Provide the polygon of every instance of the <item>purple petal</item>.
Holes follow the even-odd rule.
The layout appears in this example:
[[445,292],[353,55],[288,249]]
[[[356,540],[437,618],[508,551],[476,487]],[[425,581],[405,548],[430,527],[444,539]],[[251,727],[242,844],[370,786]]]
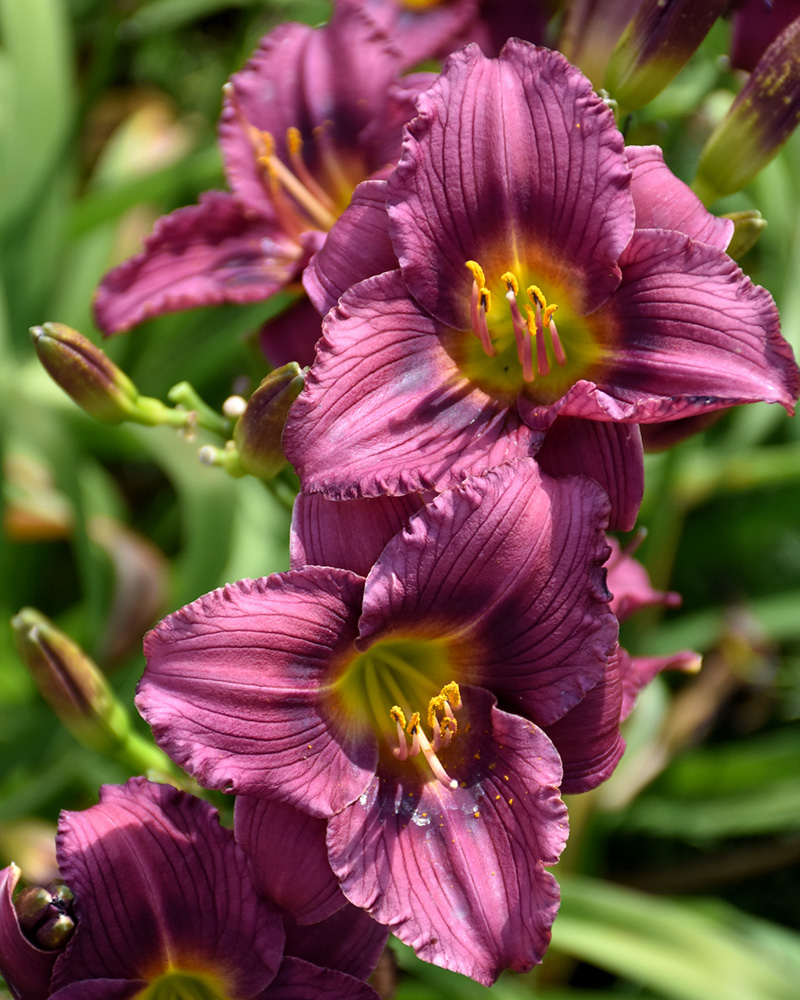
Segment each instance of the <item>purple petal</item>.
[[732,35],[730,43],[730,62],[733,67],[748,71],[752,71],[767,48],[788,25],[800,15],[800,5],[794,0],[772,0],[768,3],[763,0],[746,0],[738,5],[732,19]]
[[521,710],[542,725],[551,724],[576,704],[602,677],[608,655],[615,646],[618,623],[608,607],[602,565],[608,554],[604,533],[609,503],[599,486],[585,478],[552,479],[541,475],[534,461],[528,460],[499,467],[434,500],[410,520],[408,529],[390,541],[367,579],[358,645],[361,650],[402,630],[450,639],[457,682],[480,684],[495,693],[503,706]]
[[12,864],[0,871],[0,975],[6,982],[13,995],[29,1000],[46,1000],[50,995],[49,984],[53,966],[60,952],[45,952],[29,942],[20,928],[13,902],[13,894],[20,876],[20,870]]
[[777,309],[767,290],[751,282],[725,253],[673,231],[645,230],[636,232],[622,259],[623,283],[602,311],[608,324],[618,330],[620,339],[597,386],[579,381],[561,401],[561,414],[644,423],[685,416],[738,403],[760,401],[779,402],[792,412],[800,389],[800,376],[789,346],[780,334]]
[[675,653],[656,657],[631,657],[625,649],[620,649],[619,664],[621,672],[623,696],[620,714],[620,721],[624,720],[634,708],[639,691],[653,680],[655,676],[664,670],[677,670],[688,673],[698,672],[702,661],[701,655],[691,650],[682,650]]
[[[448,54],[474,38],[474,23],[477,18],[477,0],[452,0],[448,3],[426,4],[417,9],[396,0],[368,0],[368,10],[388,36],[395,40],[403,55],[404,66],[410,67],[433,58],[444,59]],[[504,35],[504,40],[510,35],[516,31]]]
[[561,757],[564,773],[561,788],[562,794],[575,794],[590,790],[609,778],[624,753],[625,743],[620,734],[619,727],[623,693],[616,653],[609,658],[609,664],[600,682],[565,716],[545,730]]
[[627,146],[624,153],[632,170],[631,190],[635,207],[637,229],[661,229],[676,230],[698,241],[707,243],[724,251],[730,242],[734,226],[732,220],[712,215],[688,186],[678,179],[664,163],[663,152],[659,146]]
[[543,444],[535,456],[542,470],[552,476],[575,474],[587,475],[601,485],[611,500],[610,530],[630,531],[637,518],[644,490],[644,471],[641,435],[637,425],[602,422],[559,417],[547,431]]
[[657,591],[652,587],[646,568],[623,549],[615,538],[609,537],[608,542],[611,547],[611,553],[606,564],[607,572],[607,585],[612,594],[611,607],[619,620],[624,621],[641,610],[650,607],[660,606],[674,608],[681,604],[681,598],[678,593]]
[[419,494],[396,497],[385,496],[347,501],[329,501],[318,495],[300,493],[295,501],[290,538],[291,568],[297,569],[307,565],[332,566],[350,570],[365,578],[381,552],[390,539],[404,528],[410,516],[425,505]]
[[323,324],[324,336],[304,390],[291,409],[284,434],[285,453],[298,472],[304,489],[339,499],[447,488],[472,472],[482,472],[498,463],[529,453],[536,435],[504,404],[491,397],[464,377],[440,342],[440,329],[409,297],[397,271],[366,280],[348,291]]
[[260,893],[303,924],[315,924],[344,906],[345,902],[327,858],[325,820],[310,816],[285,803],[242,795],[236,799],[234,829],[236,840],[246,853],[255,885]]
[[301,925],[295,923],[289,918],[284,919],[286,934],[285,953],[323,966],[341,971],[362,980],[367,978],[374,970],[382,953],[388,937],[388,929],[374,920],[362,910],[345,901],[343,907],[326,919],[317,924]]
[[263,353],[273,367],[277,368],[294,361],[304,367],[313,364],[315,353],[315,346],[321,335],[322,329],[322,322],[320,314],[309,300],[304,296],[278,315],[264,324],[259,331],[259,344]]
[[354,729],[339,712],[333,700],[320,695],[338,661],[352,649],[363,580],[342,570],[313,568],[254,581],[242,581],[206,595],[165,619],[145,639],[146,668],[135,702],[163,748],[206,787],[277,798],[315,815],[330,815],[360,795],[374,771],[376,752],[374,734]]
[[475,259],[498,285],[502,273],[518,266],[542,278],[534,283],[570,289],[572,309],[578,314],[591,311],[605,301],[619,282],[618,257],[633,232],[634,206],[629,191],[630,173],[623,151],[623,141],[608,107],[592,91],[590,82],[559,54],[512,38],[497,60],[486,59],[474,45],[450,57],[438,81],[418,100],[420,115],[410,124],[401,160],[389,183],[390,229],[406,283],[414,297],[441,322],[459,329],[468,329],[471,277],[464,263]]
[[222,979],[231,998],[247,998],[264,988],[273,979],[282,955],[284,936],[279,913],[258,896],[248,874],[246,859],[209,804],[170,787],[133,778],[124,786],[103,786],[99,804],[83,812],[62,812],[57,843],[60,871],[74,893],[78,928],[53,975],[54,989],[86,979],[126,979],[150,981],[170,969],[202,969]]
[[322,316],[329,311],[348,288],[364,279],[397,268],[397,259],[389,237],[386,204],[386,181],[368,180],[357,186],[349,205],[333,227],[320,251],[312,258],[303,275],[303,283],[309,297]]
[[265,177],[257,161],[257,154],[249,128],[270,133],[285,156],[285,134],[289,127],[301,128],[306,124],[303,91],[303,59],[314,29],[305,24],[286,23],[277,27],[261,40],[258,50],[242,69],[230,78],[218,126],[219,143],[225,162],[226,174],[232,189],[244,204],[261,213],[273,214]]
[[[142,980],[124,980],[97,979],[89,981],[82,981],[65,986],[49,996],[49,1000],[131,1000],[142,995],[148,984]],[[28,1000],[27,995],[23,995],[24,1000]]]
[[329,821],[328,852],[345,894],[414,948],[420,958],[457,971],[489,986],[504,967],[524,972],[543,958],[558,903],[558,887],[543,866],[555,863],[566,840],[567,812],[557,793],[561,774],[559,759],[546,736],[531,723],[493,708],[494,700],[485,690],[469,689],[462,692],[471,727],[457,734],[441,758],[461,784],[453,791],[434,780],[424,782],[413,761],[379,774],[363,797]]
[[123,331],[147,319],[167,312],[223,303],[242,303],[262,301],[281,289],[300,273],[307,258],[301,245],[286,236],[274,222],[250,214],[237,199],[223,192],[209,191],[202,195],[198,205],[180,209],[160,219],[146,241],[144,250],[109,272],[100,284],[94,304],[97,326],[107,334]]
[[369,986],[351,976],[326,968],[322,968],[296,958],[286,957],[283,962],[276,977],[264,993],[260,994],[255,1000],[380,1000],[377,993]]

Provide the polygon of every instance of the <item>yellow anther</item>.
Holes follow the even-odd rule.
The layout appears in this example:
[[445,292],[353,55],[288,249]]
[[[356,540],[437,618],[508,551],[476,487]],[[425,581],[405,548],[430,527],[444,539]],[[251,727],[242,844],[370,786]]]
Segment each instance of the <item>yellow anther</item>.
[[468,260],[465,265],[472,273],[479,290],[483,289],[486,283],[484,271],[476,261]]
[[437,712],[444,713],[445,699],[444,694],[439,695],[430,699],[427,712],[427,721],[429,728],[433,728],[435,722],[437,717]]
[[451,706],[453,709],[458,710],[462,705],[459,686],[456,682],[453,681],[446,684],[442,689],[441,694]]
[[458,729],[457,720],[446,715],[440,722],[440,732],[443,737],[448,731],[451,735],[455,735]]
[[542,321],[543,327],[548,325],[553,315],[556,311],[558,309],[558,305],[552,304],[544,308]]
[[486,287],[482,287],[479,291],[480,301],[481,308],[486,312],[491,311],[491,293]]
[[295,156],[301,152],[303,144],[301,133],[296,127],[290,126],[286,132],[286,138],[288,151],[291,156]]
[[527,294],[533,304],[538,303],[542,309],[545,309],[547,305],[546,299],[540,288],[535,285],[531,285],[526,290]]
[[515,276],[512,272],[508,271],[503,274],[501,279],[506,285],[508,290],[513,292],[515,296],[518,294],[519,289],[519,285]]
[[406,719],[402,709],[395,704],[390,711],[390,716],[394,722],[398,724],[404,730],[406,726]]
[[414,712],[406,728],[406,732],[413,737],[419,729],[420,723],[420,716],[418,712]]

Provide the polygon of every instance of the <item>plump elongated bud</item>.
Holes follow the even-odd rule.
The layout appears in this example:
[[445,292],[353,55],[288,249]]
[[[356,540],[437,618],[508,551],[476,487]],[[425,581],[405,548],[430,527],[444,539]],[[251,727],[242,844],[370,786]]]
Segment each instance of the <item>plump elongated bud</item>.
[[20,657],[33,676],[43,696],[58,717],[79,741],[101,752],[105,752],[126,739],[129,729],[129,716],[117,701],[101,671],[76,643],[34,608],[23,608],[11,621]]
[[632,111],[644,106],[665,88],[685,65],[701,43],[717,18],[727,6],[726,0],[643,0],[624,31],[609,60],[604,85],[610,95],[624,111]]
[[727,213],[725,217],[730,218],[734,223],[734,232],[726,252],[733,258],[738,260],[755,245],[767,224],[767,222],[758,210],[751,209]]
[[776,38],[761,58],[727,113],[709,138],[702,152],[693,188],[707,206],[720,197],[741,190],[775,157],[800,121],[800,17]]
[[252,475],[265,480],[273,478],[286,463],[281,441],[283,429],[290,407],[303,388],[304,378],[301,368],[295,361],[275,370],[266,376],[244,406],[233,406],[234,400],[241,403],[238,396],[226,403],[226,412],[242,411],[233,428],[233,439],[222,449],[206,446],[200,450],[200,458],[204,463],[221,466],[232,476]]
[[39,360],[57,384],[90,415],[103,422],[116,423],[128,420],[149,425],[185,423],[186,415],[170,409],[158,400],[141,396],[137,388],[121,369],[110,360],[101,349],[77,331],[61,323],[47,323],[31,328],[30,332]]

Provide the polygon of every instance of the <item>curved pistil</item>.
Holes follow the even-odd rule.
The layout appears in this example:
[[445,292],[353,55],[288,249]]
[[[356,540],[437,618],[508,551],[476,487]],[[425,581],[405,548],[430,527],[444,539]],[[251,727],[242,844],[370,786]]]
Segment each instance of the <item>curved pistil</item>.
[[[545,337],[549,339],[553,356],[561,368],[567,364],[566,354],[555,323],[554,315],[558,308],[558,304],[549,304],[540,288],[535,285],[527,286],[526,293],[528,300],[525,304],[527,319],[523,318],[517,299],[519,292],[519,281],[513,272],[507,271],[500,277],[506,288],[505,297],[509,310],[516,343],[517,355],[523,371],[524,382],[534,382],[537,374],[542,378],[551,372]],[[494,356],[497,352],[491,337],[488,316],[492,308],[492,299],[483,269],[476,261],[468,260],[465,265],[473,275],[470,310],[472,331],[478,337],[487,356]]]
[[[458,729],[458,724],[454,713],[462,706],[459,688],[455,682],[451,682],[443,687],[439,695],[431,699],[428,706],[427,720],[434,737],[430,741],[421,726],[420,716],[418,712],[414,712],[408,724],[401,708],[396,705],[391,708],[390,715],[397,727],[398,746],[391,748],[394,755],[400,762],[422,754],[434,775],[444,786],[452,790],[458,788],[458,781],[449,777],[437,756],[438,751],[449,746]],[[411,737],[410,746],[406,734]]]

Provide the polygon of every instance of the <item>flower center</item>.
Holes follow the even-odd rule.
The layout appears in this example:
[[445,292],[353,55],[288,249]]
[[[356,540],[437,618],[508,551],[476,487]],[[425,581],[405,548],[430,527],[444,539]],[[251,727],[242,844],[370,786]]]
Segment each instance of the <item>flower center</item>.
[[[578,315],[572,303],[582,297],[552,282],[546,295],[547,282],[535,277],[517,259],[513,268],[488,276],[478,261],[468,259],[465,263],[473,278],[470,295],[470,336],[455,332],[445,337],[444,344],[466,376],[490,393],[513,397],[521,392],[534,401],[548,402],[557,398],[579,379],[591,377],[606,356],[609,332],[598,317]],[[545,261],[540,269],[547,273]]]
[[241,127],[248,139],[268,197],[285,232],[297,238],[311,228],[328,232],[350,200],[355,185],[366,174],[363,165],[356,162],[346,163],[335,149],[331,133],[332,123],[328,122],[313,129],[313,150],[316,162],[329,190],[324,187],[308,167],[303,155],[303,139],[298,128],[290,127],[285,133],[285,157],[278,156],[276,140],[270,132],[260,130],[249,121],[237,99],[235,90],[231,84],[226,84],[224,89]]
[[[427,766],[428,772],[448,788],[454,788],[458,785],[447,773],[437,755],[449,746],[459,729],[455,714],[462,706],[459,685],[451,679],[455,671],[449,646],[445,640],[397,639],[379,642],[350,662],[339,679],[336,686],[348,714],[370,725],[399,762],[414,760]],[[423,728],[419,709],[427,703],[427,734]]]
[[202,973],[171,970],[157,977],[141,992],[137,994],[137,1000],[228,1000],[229,991],[217,977]]
[[[554,315],[558,308],[556,304],[549,305],[539,286],[531,285],[526,289],[528,300],[525,304],[527,319],[523,319],[518,303],[519,283],[513,272],[507,271],[500,277],[506,288],[505,299],[507,303],[515,340],[517,356],[522,368],[524,382],[529,383],[536,381],[536,375],[545,376],[550,373],[550,365],[545,337],[549,340],[549,350],[558,365],[564,367],[568,361],[556,327]],[[473,274],[471,301],[471,320],[473,333],[478,337],[487,356],[494,356],[497,352],[492,341],[487,318],[492,309],[492,299],[483,270],[477,262],[470,260],[465,265]],[[536,362],[534,372],[534,354]]]

